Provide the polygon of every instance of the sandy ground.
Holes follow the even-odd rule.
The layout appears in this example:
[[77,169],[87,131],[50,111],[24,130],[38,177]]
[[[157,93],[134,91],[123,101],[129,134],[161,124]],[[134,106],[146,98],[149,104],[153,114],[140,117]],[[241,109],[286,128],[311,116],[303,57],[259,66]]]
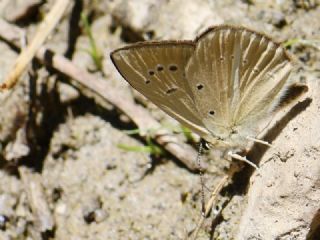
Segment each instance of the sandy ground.
[[[12,91],[0,93],[0,147],[0,239],[147,239],[185,239],[195,227],[200,216],[201,203],[199,175],[191,171],[168,153],[157,156],[141,151],[131,151],[120,148],[119,144],[139,147],[146,145],[140,136],[126,134],[124,130],[135,129],[134,124],[112,104],[92,97],[83,86],[77,85],[65,76],[36,62],[31,70],[24,74],[19,83]],[[56,53],[67,56],[79,67],[105,79],[106,83],[120,95],[125,94],[132,103],[135,98],[144,103],[154,118],[170,128],[179,125],[130,89],[111,63],[109,55],[112,50],[129,43],[144,39],[191,39],[210,26],[224,23],[242,25],[264,32],[279,41],[292,39],[307,40],[293,44],[288,50],[296,60],[297,66],[292,77],[294,81],[306,83],[309,90],[297,104],[281,118],[265,137],[275,146],[268,149],[256,145],[247,157],[260,163],[259,174],[248,167],[235,176],[233,183],[224,188],[215,208],[200,231],[198,239],[259,239],[263,240],[320,239],[320,99],[319,95],[320,89],[320,4],[316,1],[272,1],[146,0],[136,1],[114,0],[72,2],[54,33],[45,45]],[[41,17],[52,5],[53,0],[41,5],[39,1],[0,1],[2,18],[24,29],[28,38],[32,38]],[[89,15],[94,39],[103,56],[103,69],[97,72],[88,51],[89,40],[83,29],[79,15],[82,10]],[[213,188],[224,174],[224,169],[229,163],[225,160],[215,159],[213,153],[206,153],[202,160],[207,167],[205,178],[206,186]],[[7,42],[1,41],[0,75],[3,80],[18,54]],[[181,141],[186,140],[182,134],[177,134]]]

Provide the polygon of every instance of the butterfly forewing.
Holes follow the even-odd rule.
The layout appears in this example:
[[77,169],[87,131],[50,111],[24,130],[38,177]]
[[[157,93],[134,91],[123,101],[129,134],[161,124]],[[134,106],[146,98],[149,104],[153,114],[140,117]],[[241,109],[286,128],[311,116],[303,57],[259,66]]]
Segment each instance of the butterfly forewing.
[[249,134],[253,134],[260,120],[268,114],[279,101],[285,90],[288,83],[288,77],[292,67],[290,61],[283,48],[262,34],[257,33],[247,29],[227,26],[223,26],[209,30],[198,38],[196,42],[196,48],[187,65],[186,70],[186,76],[194,96],[195,103],[205,125],[212,134],[222,138],[227,137],[238,129],[245,137]]
[[200,37],[196,43],[196,48],[188,63],[186,70],[186,76],[192,90],[196,104],[206,127],[210,130],[212,134],[219,136],[223,136],[227,134],[226,129],[231,123],[233,109],[232,108],[233,99],[239,98],[239,66],[231,64],[234,62],[239,64],[239,59],[241,55],[239,47],[235,48],[237,45],[235,36],[229,34],[229,29],[210,30]]
[[186,64],[194,50],[194,44],[191,42],[165,42],[161,43],[145,43],[133,45],[132,46],[117,50],[110,55],[113,62],[121,74],[129,83],[133,87],[168,114],[200,135],[206,135],[208,132],[204,127],[193,100],[191,91],[187,83],[184,72]]

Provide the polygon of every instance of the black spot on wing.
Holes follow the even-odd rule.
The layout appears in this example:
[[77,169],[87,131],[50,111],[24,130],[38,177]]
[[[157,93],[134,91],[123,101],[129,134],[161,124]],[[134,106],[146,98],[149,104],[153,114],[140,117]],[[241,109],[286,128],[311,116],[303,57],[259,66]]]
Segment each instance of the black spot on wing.
[[166,91],[167,96],[168,95],[169,95],[177,91],[179,89],[175,87],[173,87],[169,89]]
[[205,87],[201,84],[197,84],[196,86],[198,90],[201,90]]

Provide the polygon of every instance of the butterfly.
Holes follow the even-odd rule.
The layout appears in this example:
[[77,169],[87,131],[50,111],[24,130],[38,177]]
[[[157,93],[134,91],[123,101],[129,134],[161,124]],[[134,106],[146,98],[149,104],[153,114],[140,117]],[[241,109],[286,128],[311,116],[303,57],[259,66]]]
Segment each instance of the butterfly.
[[113,51],[110,56],[113,63],[119,72],[129,84],[166,113],[199,135],[211,145],[223,151],[229,150],[238,151],[245,149],[248,142],[248,137],[255,137],[260,133],[266,118],[270,118],[286,92],[290,83],[289,75],[293,67],[292,60],[283,47],[264,34],[242,27],[221,25],[210,28],[199,36],[193,41],[155,41],[136,43]]

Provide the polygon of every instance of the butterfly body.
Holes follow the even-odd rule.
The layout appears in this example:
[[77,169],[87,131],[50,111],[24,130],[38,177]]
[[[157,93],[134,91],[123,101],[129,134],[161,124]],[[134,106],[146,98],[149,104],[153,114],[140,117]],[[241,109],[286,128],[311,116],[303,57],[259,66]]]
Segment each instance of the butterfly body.
[[248,144],[247,136],[255,137],[260,131],[265,119],[271,117],[274,109],[279,103],[281,98],[285,93],[290,82],[289,75],[292,68],[291,59],[282,47],[263,34],[241,27],[222,25],[208,30],[193,41],[177,41],[147,42],[135,44],[114,51],[111,55],[111,59],[120,73],[128,82],[132,86],[165,112],[201,136],[212,145],[223,150],[243,150]]

